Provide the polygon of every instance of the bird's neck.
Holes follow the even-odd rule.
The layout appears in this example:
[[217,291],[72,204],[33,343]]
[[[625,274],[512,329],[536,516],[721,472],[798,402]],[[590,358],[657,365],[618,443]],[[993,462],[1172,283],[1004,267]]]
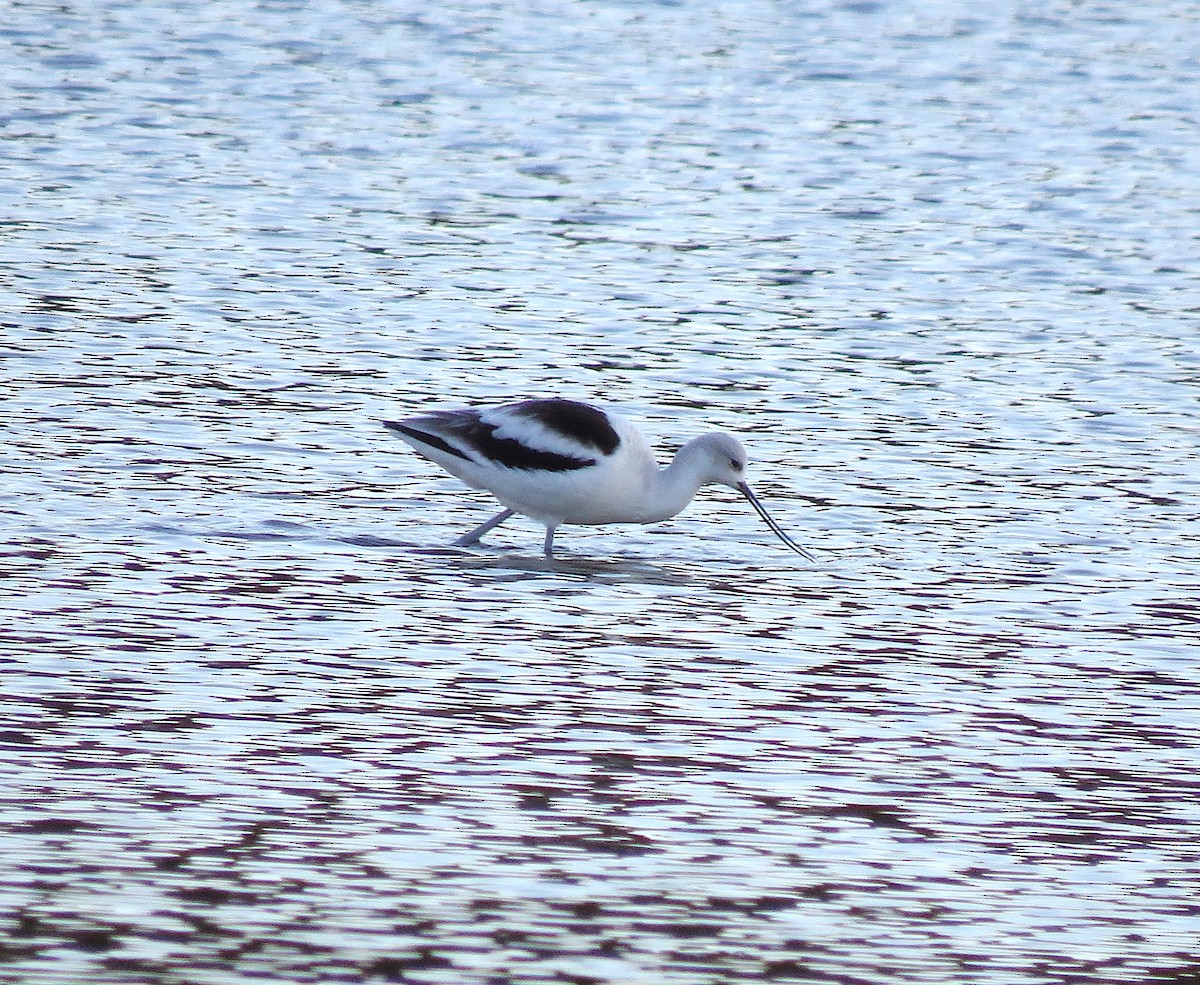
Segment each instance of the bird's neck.
[[647,519],[643,522],[658,522],[675,516],[689,505],[704,481],[686,444],[676,455],[670,464],[657,472],[647,498]]

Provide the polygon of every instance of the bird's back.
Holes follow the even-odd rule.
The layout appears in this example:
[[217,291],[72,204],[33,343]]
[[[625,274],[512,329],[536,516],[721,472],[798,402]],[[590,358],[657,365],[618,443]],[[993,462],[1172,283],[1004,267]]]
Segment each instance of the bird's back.
[[649,476],[657,470],[650,449],[636,427],[619,417],[575,400],[549,399],[524,401],[490,408],[441,411],[384,424],[422,454],[473,487],[487,489],[510,508],[540,520],[582,524],[638,521]]

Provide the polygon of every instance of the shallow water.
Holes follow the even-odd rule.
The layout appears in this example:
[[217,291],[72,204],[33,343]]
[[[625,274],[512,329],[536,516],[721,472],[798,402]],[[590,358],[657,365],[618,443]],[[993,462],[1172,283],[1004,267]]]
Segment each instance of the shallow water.
[[[0,981],[36,983],[432,982],[708,983],[742,981],[997,983],[1193,981],[1200,963],[1200,708],[1196,218],[1200,205],[1195,11],[1178,5],[682,4],[495,5],[122,3],[15,6],[4,16],[0,361],[1,450]],[[445,546],[493,510],[373,424],[415,409],[552,393],[612,403],[640,423],[665,457],[683,439],[717,426],[746,439],[755,488],[818,564],[789,555],[733,494],[709,490],[677,520],[653,528],[561,529],[553,566],[540,559],[541,529],[515,518],[473,551]]]

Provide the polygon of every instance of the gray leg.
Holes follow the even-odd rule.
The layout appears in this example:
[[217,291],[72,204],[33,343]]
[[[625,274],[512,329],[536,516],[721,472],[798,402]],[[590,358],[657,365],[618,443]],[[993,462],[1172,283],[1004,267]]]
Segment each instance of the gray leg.
[[544,552],[546,558],[553,558],[553,542],[556,526],[548,526],[547,529],[544,544]]
[[498,514],[476,528],[453,542],[453,546],[460,547],[470,546],[478,542],[487,533],[514,515],[515,511],[511,509],[505,509]]

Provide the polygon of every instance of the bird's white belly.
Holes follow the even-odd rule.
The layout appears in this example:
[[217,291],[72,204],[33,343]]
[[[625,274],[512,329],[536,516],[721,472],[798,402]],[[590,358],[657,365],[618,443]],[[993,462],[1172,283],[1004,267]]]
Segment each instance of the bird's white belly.
[[529,472],[520,470],[506,470],[503,475],[490,474],[487,486],[502,503],[520,513],[547,524],[592,525],[614,523],[644,522],[644,482],[640,476],[620,472],[602,463],[600,465],[564,473]]

